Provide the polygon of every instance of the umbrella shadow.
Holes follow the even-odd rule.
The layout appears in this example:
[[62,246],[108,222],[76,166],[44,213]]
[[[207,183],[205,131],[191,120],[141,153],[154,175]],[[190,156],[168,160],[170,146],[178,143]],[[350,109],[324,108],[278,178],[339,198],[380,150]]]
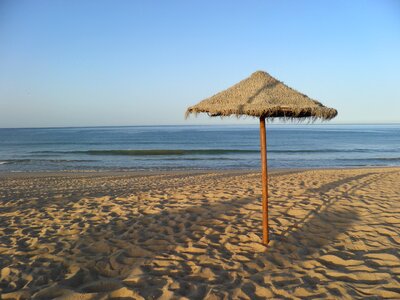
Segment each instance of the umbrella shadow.
[[[317,188],[308,189],[304,192],[303,196],[313,197],[319,199],[323,203],[315,205],[315,209],[307,211],[301,218],[297,219],[291,218],[292,225],[288,226],[284,231],[280,233],[280,236],[284,236],[291,233],[295,232],[306,225],[318,216],[323,216],[327,214],[331,211],[335,216],[334,212],[338,211],[339,215],[349,216],[349,220],[357,220],[357,211],[352,207],[346,207],[346,210],[342,209],[332,208],[340,198],[329,196],[327,193],[339,187],[354,181],[357,181],[378,173],[368,173],[349,177],[328,183]],[[351,185],[344,191],[342,196],[347,197],[349,192],[353,190],[362,188],[370,184],[375,179],[364,180],[364,184]],[[296,205],[296,202],[293,206],[288,208],[281,213],[282,217],[288,216],[288,212]],[[335,218],[330,222],[335,223]]]
[[[261,299],[256,291],[259,286],[265,289],[279,290],[285,292],[287,296],[299,288],[316,290],[321,283],[319,278],[312,275],[310,271],[316,268],[319,257],[327,252],[331,248],[337,256],[348,259],[346,251],[342,252],[341,240],[346,237],[347,233],[354,222],[359,219],[359,215],[355,209],[346,210],[332,206],[324,208],[321,212],[314,212],[299,226],[281,234],[272,234],[273,238],[268,247],[267,251],[263,253],[259,253],[254,259],[255,264],[262,268],[254,268],[254,263],[248,269],[249,273],[248,280],[243,284],[243,289],[251,299]],[[330,296],[323,292],[317,296],[324,299]],[[331,267],[335,270],[341,266],[332,265],[324,267]],[[309,299],[313,299],[316,297],[310,297]]]
[[[379,174],[375,172],[369,172],[371,173],[367,173],[353,176],[349,177],[325,184],[317,188],[309,189],[308,188],[307,192],[316,193],[326,193],[338,187],[351,182],[351,181],[355,181],[369,176]],[[353,189],[359,189],[363,187],[368,185],[370,182],[374,180],[375,179],[371,179],[366,181],[362,185],[358,184],[355,186],[348,188],[347,192]]]
[[[289,214],[297,204],[296,203],[272,219],[279,225],[283,219],[287,219],[285,223],[292,223],[282,230],[278,230],[279,226],[271,228],[271,241],[266,252],[258,255],[255,259],[256,263],[265,270],[251,269],[250,281],[246,283],[246,293],[252,298],[256,299],[256,283],[266,288],[273,286],[288,291],[293,291],[299,288],[316,288],[319,283],[319,279],[310,275],[309,270],[315,268],[320,256],[330,253],[345,259],[349,259],[350,251],[344,251],[346,247],[342,244],[343,240],[354,242],[348,230],[361,218],[356,206],[348,205],[341,205],[347,198],[350,192],[368,185],[376,179],[372,178],[364,178],[377,173],[370,173],[349,177],[328,183],[317,188],[305,190],[302,196],[316,198],[322,202],[311,210],[304,210],[305,213],[294,216]],[[345,270],[345,266],[340,266],[329,263],[323,267]],[[339,187],[341,187],[340,196],[328,194]],[[322,298],[328,297],[327,293],[318,295]],[[353,181],[358,181],[357,184],[345,185]]]
[[273,234],[273,239],[277,242],[268,250],[272,250],[276,255],[276,250],[283,256],[294,254],[294,257],[299,260],[308,259],[315,255],[318,256],[325,251],[325,246],[338,242],[338,238],[344,233],[346,233],[353,223],[359,220],[359,214],[355,208],[337,208],[330,205],[319,211],[315,211],[308,213],[307,217],[298,222],[297,226],[291,226],[280,234]]

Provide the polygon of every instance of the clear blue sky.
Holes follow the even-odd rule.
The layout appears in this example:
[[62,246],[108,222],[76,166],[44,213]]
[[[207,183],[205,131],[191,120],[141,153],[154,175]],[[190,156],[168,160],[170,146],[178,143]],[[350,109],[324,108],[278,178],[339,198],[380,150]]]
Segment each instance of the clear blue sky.
[[224,120],[201,117],[184,120],[184,112],[187,107],[232,85],[257,70],[264,70],[287,84],[327,105],[338,109],[339,115],[334,122],[342,123],[373,122],[400,122],[400,0],[318,1],[98,1],[58,0],[24,1],[0,0],[0,127],[76,126],[161,124],[256,123],[253,119],[240,120],[230,119]]

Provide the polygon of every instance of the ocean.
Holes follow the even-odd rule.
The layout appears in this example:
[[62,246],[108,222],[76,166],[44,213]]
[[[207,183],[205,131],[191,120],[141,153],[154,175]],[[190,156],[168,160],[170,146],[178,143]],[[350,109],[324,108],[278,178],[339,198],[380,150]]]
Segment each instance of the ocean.
[[[259,138],[259,125],[245,125],[235,126],[223,125],[209,126],[148,126],[114,127],[52,128],[0,129],[0,172],[43,171],[71,171],[75,170],[96,171],[163,170],[208,169],[260,169]],[[267,124],[268,164],[270,168],[328,168],[382,166],[400,166],[400,125],[333,125],[329,124],[287,125]]]

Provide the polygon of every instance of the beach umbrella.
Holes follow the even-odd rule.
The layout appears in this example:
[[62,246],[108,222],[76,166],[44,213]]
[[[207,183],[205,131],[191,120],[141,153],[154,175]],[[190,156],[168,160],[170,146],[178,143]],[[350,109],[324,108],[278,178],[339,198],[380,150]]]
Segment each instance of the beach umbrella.
[[335,109],[326,107],[317,101],[312,99],[301,93],[287,86],[267,73],[262,71],[257,71],[247,78],[227,89],[188,108],[186,112],[186,118],[191,114],[207,113],[210,117],[238,116],[248,116],[260,118],[260,137],[262,180],[262,212],[263,242],[265,245],[269,243],[268,230],[268,183],[267,166],[266,143],[266,134],[265,119],[270,120],[278,118],[284,121],[291,120],[309,120],[313,121],[317,119],[328,120],[333,118],[338,114]]

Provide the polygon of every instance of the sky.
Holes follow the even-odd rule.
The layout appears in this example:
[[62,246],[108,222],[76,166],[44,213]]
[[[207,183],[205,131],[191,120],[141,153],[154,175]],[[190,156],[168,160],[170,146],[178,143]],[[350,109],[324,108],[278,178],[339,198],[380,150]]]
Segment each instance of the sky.
[[336,108],[340,114],[331,123],[400,123],[400,0],[264,1],[173,1],[106,1],[52,0],[28,1],[0,0],[0,128],[15,127],[102,126],[199,124],[227,124],[258,123],[256,119],[192,117],[185,121],[184,115],[186,108],[238,82],[257,70],[263,70],[292,87],[330,107]]

